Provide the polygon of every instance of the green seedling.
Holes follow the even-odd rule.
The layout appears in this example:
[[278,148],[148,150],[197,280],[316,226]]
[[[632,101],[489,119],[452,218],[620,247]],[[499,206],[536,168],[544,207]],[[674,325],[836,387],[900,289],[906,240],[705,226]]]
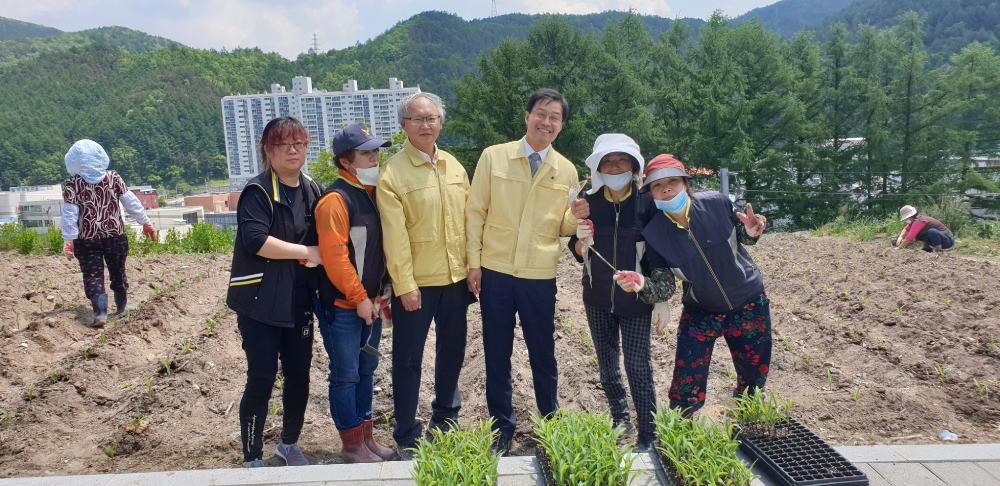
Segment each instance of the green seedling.
[[797,298],[793,298],[792,302],[792,306],[793,312],[796,308],[797,304]]
[[26,397],[26,401],[30,401],[34,399],[34,384],[32,383],[28,385],[28,388]]
[[19,329],[19,313],[17,312],[15,312],[15,327],[18,331]]
[[91,346],[88,346],[84,347],[81,353],[80,359],[84,360],[85,361],[89,359],[89,352],[91,348]]
[[[609,415],[605,413],[595,415],[582,411],[569,411],[561,410],[547,419],[534,412],[530,416],[535,425],[536,442],[551,464],[555,484],[627,484],[638,474],[630,470],[636,456],[629,454],[631,446],[614,446],[624,430],[613,426]],[[580,453],[587,450],[587,454]]]
[[843,318],[838,316],[836,320],[837,325],[839,328],[842,324],[844,320]]
[[10,413],[0,409],[0,427],[5,427],[9,426],[12,421],[20,415],[15,413]]
[[918,300],[922,299],[922,295],[920,291],[915,291],[915,294]]
[[848,297],[850,292],[849,289],[844,289],[844,293],[845,297]]
[[165,370],[168,377],[171,373],[170,352],[168,350],[167,353],[165,360],[160,360],[160,361],[163,366]]
[[109,458],[109,459],[114,460],[115,453],[115,449],[118,442],[114,442],[106,448],[105,447],[104,452]]
[[736,376],[734,371],[730,365],[726,363],[726,368],[727,374],[730,384],[736,385]]
[[139,407],[138,402],[135,406],[136,413],[136,417],[131,422],[131,426],[132,424],[134,430],[138,431],[142,426],[143,422],[147,417],[142,414]]
[[777,426],[783,423],[788,423],[792,401],[783,401],[779,395],[773,391],[765,392],[755,387],[749,387],[738,397],[734,397],[735,407],[725,407],[733,416],[736,423],[740,425],[744,433],[754,436],[774,436],[777,432]]
[[59,370],[55,369],[49,372],[48,376],[53,384],[58,382],[58,378],[57,374]]
[[843,279],[846,283],[848,280],[848,278],[849,272],[845,272],[844,277],[843,275]]
[[828,381],[828,388],[829,390],[833,390],[833,382],[832,373],[829,369],[827,373]]
[[269,413],[272,417],[276,417],[281,411],[282,410],[277,401],[272,399],[269,403]]
[[[928,276],[924,276],[924,281],[925,283],[929,283],[929,278]],[[939,263],[940,265],[940,262]]]
[[828,284],[824,284],[823,290],[826,291],[828,291]]
[[280,391],[278,392],[283,391],[284,382],[284,378],[280,376],[276,378],[276,383],[275,387]]
[[[684,478],[684,484],[699,485],[727,484],[742,485],[750,484],[758,477],[735,455],[740,443],[734,438],[735,427],[725,418],[721,427],[702,415],[697,421],[685,418],[681,410],[665,407],[660,407],[654,419],[660,444],[658,450],[671,464],[679,477]],[[614,484],[606,481],[592,484]]]
[[132,381],[124,383],[120,385],[119,384],[120,389],[126,389],[136,385],[136,382]]
[[44,314],[43,301],[44,300],[40,299],[37,301],[39,308],[39,312],[42,314]]
[[420,440],[414,450],[414,463],[412,475],[417,486],[448,485],[454,484],[482,486],[494,485],[497,479],[500,454],[490,454],[490,447],[497,433],[491,429],[492,421],[482,421],[467,428],[452,427],[448,432],[442,433],[439,428],[432,431],[432,440]]
[[868,299],[867,298],[863,298],[862,301],[862,305],[863,307],[867,307],[867,303]]
[[793,351],[793,345],[791,341],[783,336],[782,335],[781,339],[785,345],[786,351],[791,352]]
[[897,307],[896,310],[898,316],[902,316],[903,306],[899,306],[901,307]]
[[216,322],[215,319],[210,318],[206,318],[207,325],[206,326],[205,335],[206,337],[210,337],[215,326],[216,326]]
[[99,340],[101,343],[105,343],[107,342],[105,334],[103,329],[102,328],[99,332]]
[[879,336],[878,339],[879,344],[881,348],[886,348],[886,343],[885,339],[881,336]]
[[856,404],[858,404],[860,400],[860,388],[856,388],[853,393],[854,400]]
[[182,340],[182,346],[185,354],[188,354],[192,345],[193,344],[186,341],[187,340]]
[[942,365],[938,364],[935,364],[938,374],[939,381],[942,383],[945,383],[946,377],[946,370]]
[[950,305],[951,300],[947,298],[944,301],[944,305],[946,306]]
[[808,284],[808,276],[805,274],[804,273],[803,278],[804,283]]
[[813,319],[816,319],[818,315],[818,311],[814,311],[812,315]]
[[897,392],[896,391],[895,396],[898,402],[903,400],[903,393],[901,392]]
[[802,359],[803,363],[806,368],[810,368],[811,367],[811,363],[815,358],[815,356],[805,355]]
[[986,384],[980,384],[977,379],[974,378],[974,383],[976,387],[979,396],[982,401],[988,401],[988,390]]
[[147,391],[147,397],[149,401],[153,401],[153,394],[152,377],[147,377],[146,379]]

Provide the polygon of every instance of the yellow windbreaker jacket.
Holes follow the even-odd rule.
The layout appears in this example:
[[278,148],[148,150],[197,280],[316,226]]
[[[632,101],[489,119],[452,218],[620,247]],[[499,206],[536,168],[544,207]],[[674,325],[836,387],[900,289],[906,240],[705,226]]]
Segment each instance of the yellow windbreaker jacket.
[[407,140],[404,144],[403,149],[385,162],[377,188],[376,202],[380,213],[387,266],[395,295],[403,295],[422,286],[443,286],[464,280],[467,276],[465,209],[469,194],[470,184],[466,169],[450,154],[437,148],[436,168]]
[[526,279],[550,279],[556,277],[556,266],[561,253],[559,237],[575,234],[577,220],[570,211],[568,197],[571,186],[579,180],[577,170],[570,161],[551,148],[536,174],[532,179],[523,139],[490,147],[483,152],[476,169],[466,210],[466,227],[469,268],[480,267]]

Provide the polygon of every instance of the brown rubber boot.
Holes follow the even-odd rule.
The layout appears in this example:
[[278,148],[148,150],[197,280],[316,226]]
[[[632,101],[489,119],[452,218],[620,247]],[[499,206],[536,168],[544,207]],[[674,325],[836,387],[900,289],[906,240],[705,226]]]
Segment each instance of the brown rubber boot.
[[370,463],[383,462],[382,458],[369,450],[365,443],[364,426],[362,425],[352,429],[342,430],[339,431],[343,445],[342,452],[342,457],[349,463]]
[[368,449],[376,455],[387,461],[392,459],[395,455],[395,451],[392,449],[381,445],[377,443],[373,435],[373,420],[369,419],[364,421],[362,425],[365,443]]

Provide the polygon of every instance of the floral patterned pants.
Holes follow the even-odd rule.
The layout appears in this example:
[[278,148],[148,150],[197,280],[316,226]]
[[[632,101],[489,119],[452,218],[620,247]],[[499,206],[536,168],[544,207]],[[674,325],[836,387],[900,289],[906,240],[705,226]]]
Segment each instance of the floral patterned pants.
[[737,375],[737,383],[732,395],[738,396],[749,386],[763,388],[768,374],[772,348],[771,323],[768,299],[764,293],[730,313],[721,314],[711,313],[699,308],[684,306],[680,320],[677,335],[678,342],[674,374],[669,394],[671,408],[688,409],[688,415],[704,406],[710,363],[716,339],[723,336],[729,347]]
[[125,271],[125,263],[128,253],[128,239],[124,236],[96,239],[74,239],[74,250],[75,256],[79,261],[84,283],[85,294],[88,299],[98,295],[106,293],[104,275],[105,261],[107,265],[111,289],[118,292],[127,291],[129,287]]

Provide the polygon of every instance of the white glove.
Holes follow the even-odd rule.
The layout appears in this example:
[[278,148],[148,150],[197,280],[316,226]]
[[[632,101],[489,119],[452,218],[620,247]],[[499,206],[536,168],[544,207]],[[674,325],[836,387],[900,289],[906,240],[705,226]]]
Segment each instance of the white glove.
[[578,221],[576,236],[578,239],[584,243],[584,245],[589,245],[593,243],[593,239],[592,236],[594,232],[594,226],[592,221],[588,219],[582,219]]
[[671,315],[670,307],[668,302],[659,302],[654,305],[652,313],[652,321],[657,334],[663,334],[668,328]]
[[901,245],[903,238],[902,236],[901,236],[897,238],[895,246],[898,247]]
[[636,272],[632,271],[619,271],[613,276],[613,280],[624,290],[627,292],[639,293],[644,286],[644,277]]

